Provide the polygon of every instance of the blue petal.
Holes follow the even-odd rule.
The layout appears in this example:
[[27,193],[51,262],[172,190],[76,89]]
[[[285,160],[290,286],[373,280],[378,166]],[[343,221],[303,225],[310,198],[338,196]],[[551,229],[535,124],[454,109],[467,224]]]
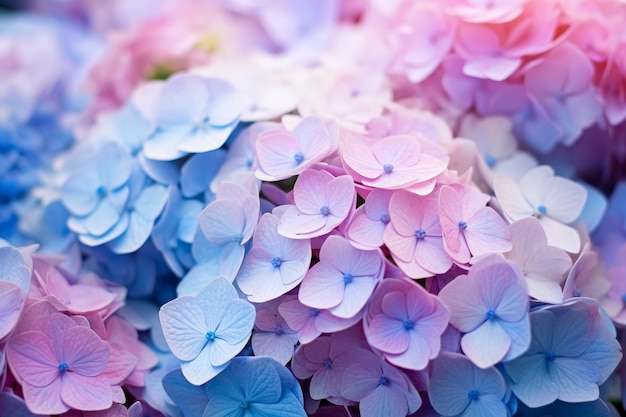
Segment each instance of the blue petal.
[[584,186],[587,191],[587,199],[580,215],[575,221],[574,224],[583,223],[589,233],[592,233],[600,223],[607,208],[608,202],[605,196],[595,188],[585,183],[579,183]]
[[166,161],[162,161],[146,158],[143,152],[138,155],[138,160],[141,166],[148,176],[154,180],[167,185],[175,185],[178,183],[180,175],[180,168],[181,162],[180,160]]
[[194,417],[201,416],[205,409],[209,401],[204,387],[198,387],[187,382],[180,369],[174,369],[164,376],[162,383],[167,393],[176,403],[182,412],[184,417]]
[[194,155],[186,162],[181,171],[181,188],[182,192],[185,197],[192,197],[207,190],[216,173],[219,169],[225,158],[226,154],[224,150],[218,149],[214,151]]
[[97,192],[98,188],[101,184],[96,174],[92,172],[85,172],[78,175],[72,176],[66,181],[61,190],[61,197],[63,203],[71,213],[77,216],[84,216],[90,214],[97,206],[100,200]]

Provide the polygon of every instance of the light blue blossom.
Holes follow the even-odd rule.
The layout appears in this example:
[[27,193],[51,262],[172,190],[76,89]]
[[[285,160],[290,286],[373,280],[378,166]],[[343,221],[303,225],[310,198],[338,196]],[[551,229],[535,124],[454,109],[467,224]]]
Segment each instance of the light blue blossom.
[[180,158],[190,153],[202,153],[220,148],[237,125],[239,116],[243,110],[243,100],[231,85],[219,79],[207,78],[189,74],[180,74],[171,77],[166,81],[156,104],[156,116],[157,130],[143,146],[144,155],[150,159],[166,161]]
[[211,282],[205,289],[195,296],[183,296],[169,302],[162,306],[159,315],[165,338],[173,354],[181,360],[181,369],[186,379],[194,385],[200,385],[212,379],[226,368],[230,360],[242,350],[250,338],[255,316],[254,306],[239,298],[235,289],[225,278],[219,277]]
[[578,298],[568,304],[551,306],[530,313],[532,337],[529,349],[522,356],[503,364],[512,382],[512,389],[514,394],[529,407],[540,407],[551,403],[558,399],[566,402],[583,402],[596,400],[599,395],[599,385],[603,383],[615,368],[622,357],[620,346],[600,311],[596,301],[588,298]]

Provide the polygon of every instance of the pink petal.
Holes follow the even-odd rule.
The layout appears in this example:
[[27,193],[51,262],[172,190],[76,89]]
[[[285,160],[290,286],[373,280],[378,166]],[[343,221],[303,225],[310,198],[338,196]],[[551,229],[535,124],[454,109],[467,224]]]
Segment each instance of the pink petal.
[[465,241],[473,256],[478,256],[489,253],[500,253],[507,252],[512,249],[511,238],[509,227],[499,215],[494,210],[489,207],[484,207],[470,219],[468,219],[467,228],[464,232]]
[[382,299],[381,308],[382,311],[385,315],[398,320],[403,321],[409,318],[410,314],[407,308],[405,296],[404,292],[396,291],[392,291],[385,294]]
[[287,208],[281,217],[278,227],[278,233],[285,237],[293,239],[301,239],[314,237],[323,235],[327,224],[327,217],[320,214],[318,208],[318,214],[307,214],[300,212],[296,206],[289,206]]
[[346,234],[349,239],[365,249],[366,248],[374,249],[383,245],[383,237],[386,226],[386,224],[379,220],[372,220],[366,213],[364,209],[358,208],[349,225]]
[[71,331],[64,339],[64,347],[65,355],[64,359],[67,363],[70,370],[85,376],[95,376],[101,373],[106,366],[109,359],[109,346],[97,336],[93,330],[82,327],[74,327]]
[[382,166],[374,157],[371,150],[361,142],[355,139],[344,146],[343,145],[341,155],[345,164],[351,169],[364,178],[375,179],[384,174]]
[[355,277],[349,284],[345,285],[343,298],[339,305],[330,309],[330,312],[337,317],[348,319],[353,317],[364,307],[373,291],[377,281],[373,278],[368,276],[363,276],[359,277]]
[[294,200],[295,204],[302,213],[318,215],[320,212],[321,207],[327,204],[326,197],[326,190],[328,185],[334,178],[326,172],[308,169],[299,176],[294,186]]
[[73,408],[87,411],[108,409],[112,404],[112,394],[109,382],[101,378],[84,376],[79,374],[70,372],[63,374],[60,394],[64,403]]
[[381,314],[374,317],[370,322],[366,332],[368,342],[375,348],[387,353],[394,353],[398,354],[406,351],[409,345],[409,332],[403,326],[402,321]]
[[321,262],[312,267],[307,274],[301,284],[298,296],[301,303],[310,307],[321,309],[331,308],[336,306],[343,300],[345,286],[342,275],[334,266]]
[[293,156],[302,151],[301,147],[296,138],[287,131],[271,130],[260,133],[256,143],[257,156],[261,168],[267,173],[279,179],[282,179],[292,175],[297,172],[299,167],[302,162],[298,162]]
[[526,199],[522,193],[521,188],[515,180],[506,176],[496,176],[494,180],[494,190],[499,203],[501,206],[505,214],[514,221],[531,216],[535,210]]
[[383,239],[385,244],[389,249],[393,256],[407,263],[414,261],[417,242],[417,238],[413,236],[406,237],[397,233],[393,224],[391,226],[386,228],[383,235]]
[[447,251],[444,250],[443,244],[444,242],[442,238],[437,236],[429,237],[428,236],[418,241],[415,251],[415,261],[423,268],[435,274],[441,274],[446,272],[452,267],[452,260]]
[[23,383],[23,387],[24,399],[30,411],[37,414],[48,415],[54,415],[61,414],[69,410],[71,408],[63,402],[61,398],[62,381],[61,378],[57,378],[48,385],[43,387],[34,387],[27,383]]
[[45,334],[35,331],[26,331],[15,336],[10,339],[7,345],[7,357],[11,368],[17,375],[21,379],[34,387],[44,387],[50,384],[59,376],[59,372],[58,368],[61,361],[56,355],[52,348],[52,342]]
[[355,192],[353,180],[350,176],[346,175],[334,178],[325,188],[326,204],[330,209],[331,215],[343,219],[347,216],[354,205]]

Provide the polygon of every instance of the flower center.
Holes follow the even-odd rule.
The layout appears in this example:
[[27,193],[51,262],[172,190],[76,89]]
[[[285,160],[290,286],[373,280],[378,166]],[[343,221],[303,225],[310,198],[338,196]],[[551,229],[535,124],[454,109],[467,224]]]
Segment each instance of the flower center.
[[415,234],[416,238],[420,240],[425,238],[426,236],[426,232],[422,229],[418,229]]
[[319,310],[314,308],[311,308],[309,312],[310,316],[315,317],[319,314]]
[[304,159],[304,154],[301,152],[296,152],[293,157],[297,164],[300,164]]
[[247,409],[249,407],[249,403],[246,401],[242,401],[244,402],[240,402],[239,406],[243,409]]
[[496,315],[494,311],[493,310],[489,310],[486,314],[486,318],[491,321],[495,319],[496,317]]
[[382,223],[387,224],[390,222],[390,218],[389,214],[383,214],[382,216],[381,214],[380,220]]
[[474,401],[478,399],[479,395],[479,392],[476,390],[472,390],[468,392],[468,398],[470,401]]
[[241,242],[243,239],[243,235],[239,233],[239,234],[234,235],[231,237],[231,241],[235,243],[241,243]]
[[60,372],[66,372],[68,370],[68,366],[66,362],[62,361],[61,361],[58,366],[58,368]]
[[387,377],[383,375],[379,377],[378,386],[382,385],[384,386],[388,384],[389,382]]
[[102,198],[106,196],[107,192],[104,186],[103,187],[102,185],[97,188],[96,192],[98,196],[98,197]]
[[214,332],[212,331],[208,331],[205,336],[206,339],[210,342],[214,341],[216,336]]
[[540,205],[536,208],[536,213],[535,211],[534,215],[536,218],[540,218],[544,215],[546,214],[547,210],[545,206],[544,205]]
[[281,266],[282,262],[281,258],[276,256],[272,258],[271,263],[273,267],[277,268]]
[[350,284],[348,283],[352,282],[353,277],[352,274],[348,273],[345,273],[343,276],[344,285],[345,284]]
[[332,364],[332,360],[329,358],[327,358],[324,362],[324,367],[327,368],[331,368]]
[[467,223],[465,221],[461,220],[462,221],[459,221],[458,225],[460,230],[465,230],[467,227]]
[[320,213],[324,216],[328,216],[330,214],[330,210],[328,206],[324,206],[320,208]]
[[414,327],[414,323],[412,320],[408,319],[402,323],[402,324],[405,330],[407,330],[407,331],[413,328]]
[[492,168],[494,167],[496,163],[496,159],[490,154],[486,154],[484,157],[485,163],[486,163],[488,167]]
[[551,362],[555,360],[556,358],[555,354],[552,352],[546,352],[545,354],[546,360],[550,361]]
[[284,332],[282,328],[282,327],[279,326],[274,329],[274,333],[277,335],[282,335]]
[[394,171],[393,170],[394,166],[391,164],[387,163],[383,165],[383,169],[385,173],[389,174]]

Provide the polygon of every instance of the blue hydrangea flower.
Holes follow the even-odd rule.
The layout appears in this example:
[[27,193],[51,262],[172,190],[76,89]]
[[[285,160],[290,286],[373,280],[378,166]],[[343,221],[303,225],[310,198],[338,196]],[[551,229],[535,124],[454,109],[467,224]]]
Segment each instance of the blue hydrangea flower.
[[80,241],[89,246],[97,246],[111,241],[110,248],[117,253],[128,253],[136,251],[149,237],[155,220],[165,204],[167,195],[166,187],[159,184],[152,184],[126,149],[114,142],[106,142],[91,158],[82,164],[64,184],[61,191],[62,200],[71,215],[68,221],[68,227],[78,235]]
[[181,360],[181,369],[186,379],[194,385],[200,385],[212,379],[226,368],[230,360],[242,350],[250,338],[255,318],[255,309],[251,304],[239,298],[236,290],[225,278],[219,277],[211,282],[205,289],[195,296],[183,296],[169,302],[162,306],[159,315],[165,338],[173,354]]
[[283,417],[290,417],[305,416],[303,396],[299,384],[293,375],[283,365],[268,357],[238,357],[233,359],[226,370],[206,384],[206,392],[209,400],[202,417],[260,417],[264,416]]
[[438,358],[434,359],[428,394],[432,407],[442,416],[449,416],[468,417],[473,416],[490,417],[508,416],[505,401],[507,392],[505,380],[498,370],[494,368],[481,369],[476,366],[465,356],[457,353],[443,352]]
[[596,400],[599,395],[599,386],[607,379],[622,357],[620,345],[615,338],[615,333],[607,327],[607,321],[601,316],[596,300],[585,298],[578,298],[567,304],[551,306],[534,311],[530,314],[532,335],[530,347],[525,354],[511,361],[504,363],[504,367],[512,382],[512,389],[517,398],[530,407],[540,407],[558,400],[569,402],[583,402]]
[[181,74],[170,77],[166,82],[156,104],[156,116],[157,130],[143,146],[144,155],[150,159],[166,161],[180,158],[190,153],[202,153],[220,148],[237,125],[239,117],[243,110],[243,100],[233,87],[225,81],[188,74]]

